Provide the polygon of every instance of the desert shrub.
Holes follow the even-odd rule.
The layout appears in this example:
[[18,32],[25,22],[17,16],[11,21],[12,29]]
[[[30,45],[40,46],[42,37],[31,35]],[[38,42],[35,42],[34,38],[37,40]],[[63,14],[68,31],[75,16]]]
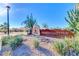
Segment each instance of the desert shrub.
[[5,51],[4,53],[3,51],[3,56],[11,56],[11,51]]
[[10,44],[10,43],[14,38],[11,36],[5,36],[1,38],[2,42],[2,46],[9,44]]
[[54,43],[52,43],[52,46],[54,50],[55,51],[61,55],[74,55],[72,56],[77,55],[79,55],[79,40],[74,38],[72,39],[65,38],[65,39],[60,41],[58,40],[59,41],[54,41]]
[[2,38],[2,46],[7,45],[9,45],[13,50],[20,45],[21,45],[22,41],[22,37],[19,35],[15,36],[6,36]]
[[39,40],[37,39],[33,39],[33,43],[35,48],[38,48],[39,46]]
[[66,51],[67,44],[65,42],[61,41],[56,41],[52,44],[53,46],[54,51],[55,51],[60,54],[63,55],[65,54],[67,50]]
[[14,41],[11,42],[10,46],[11,46],[13,50],[18,47],[18,46],[22,44],[22,37],[17,35],[17,36],[14,37]]
[[72,43],[72,47],[76,52],[77,56],[79,53],[79,40],[75,39]]
[[16,35],[18,36],[15,36],[15,40],[17,44],[17,46],[22,43],[22,37],[20,35]]
[[12,55],[12,48],[8,45],[6,45],[2,47],[2,52],[1,52],[3,56],[8,56]]

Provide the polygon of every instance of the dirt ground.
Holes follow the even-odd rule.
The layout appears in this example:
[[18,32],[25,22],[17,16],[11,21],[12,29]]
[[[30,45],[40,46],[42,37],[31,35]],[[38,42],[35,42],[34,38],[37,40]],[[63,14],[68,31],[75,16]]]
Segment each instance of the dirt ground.
[[[54,40],[56,40],[56,38],[47,37],[41,36],[27,35],[27,33],[25,32],[13,32],[9,34],[13,36],[18,35],[24,35],[22,36],[23,38],[23,44],[25,44],[21,46],[16,49],[13,53],[13,55],[19,56],[22,55],[20,56],[25,55],[31,56],[29,55],[34,56],[54,56],[55,54],[51,47],[51,42]],[[33,39],[38,39],[40,42],[39,48],[36,49],[34,48]],[[7,34],[1,33],[0,34],[0,38],[4,36],[7,36]]]
[[[17,35],[27,35],[27,32],[10,32],[10,35],[14,36]],[[1,38],[1,37],[6,36],[7,36],[7,34],[0,32],[0,40]]]
[[[29,46],[32,52],[32,55],[34,55],[34,56],[55,56],[55,55],[58,55],[53,50],[51,46],[52,41],[55,40],[56,38],[44,37],[44,36],[39,36],[38,38],[37,36],[24,36],[23,38],[24,38],[24,41],[23,42],[26,46]],[[34,44],[33,43],[35,43],[33,42],[33,39],[36,39],[37,38],[41,42],[39,43],[39,48],[36,49],[34,48]],[[48,39],[50,40],[48,43],[46,39]],[[45,39],[45,41],[42,41],[41,39]],[[51,41],[51,42],[50,41]]]

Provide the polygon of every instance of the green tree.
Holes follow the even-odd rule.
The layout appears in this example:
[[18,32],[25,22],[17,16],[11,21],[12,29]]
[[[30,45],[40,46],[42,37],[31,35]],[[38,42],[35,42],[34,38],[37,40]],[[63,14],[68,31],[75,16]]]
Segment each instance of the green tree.
[[43,28],[48,29],[48,25],[46,24],[42,24]]
[[4,23],[0,25],[0,30],[6,33],[7,29],[7,23],[5,21]]
[[30,16],[29,14],[24,22],[23,20],[23,24],[25,24],[25,28],[26,27],[30,28],[30,35],[32,33],[32,29],[34,24],[36,24],[36,20],[34,18],[32,14]]
[[79,10],[75,9],[74,11],[73,9],[67,12],[68,15],[69,16],[64,19],[68,22],[70,29],[73,29],[75,33],[79,32]]

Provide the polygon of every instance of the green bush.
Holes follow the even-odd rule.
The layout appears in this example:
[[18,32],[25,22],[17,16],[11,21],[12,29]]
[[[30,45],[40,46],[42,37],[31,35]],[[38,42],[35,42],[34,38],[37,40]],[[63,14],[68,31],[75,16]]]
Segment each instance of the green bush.
[[22,37],[17,35],[18,36],[6,36],[2,38],[2,46],[7,45],[9,45],[13,50],[19,46],[20,44],[21,46],[22,41]]
[[38,39],[33,39],[34,47],[37,48],[39,47],[39,43]]
[[74,40],[72,43],[72,48],[77,52],[75,53],[79,54],[79,40]]
[[10,46],[11,46],[13,50],[17,48],[18,46],[22,44],[22,37],[20,36],[15,36],[14,39],[15,40],[11,42]]
[[9,43],[15,39],[11,36],[5,36],[1,38],[2,42],[2,46],[9,44],[11,44]]
[[79,53],[79,40],[74,38],[73,39],[69,39],[67,38],[65,39],[60,41],[58,40],[59,41],[54,41],[54,44],[53,42],[52,46],[54,50],[55,51],[61,55],[72,55],[70,54],[74,55],[72,54],[78,55]]
[[56,41],[52,44],[53,46],[54,51],[55,51],[61,55],[65,55],[65,54],[67,51],[66,46],[67,48],[67,44],[65,42],[61,41]]

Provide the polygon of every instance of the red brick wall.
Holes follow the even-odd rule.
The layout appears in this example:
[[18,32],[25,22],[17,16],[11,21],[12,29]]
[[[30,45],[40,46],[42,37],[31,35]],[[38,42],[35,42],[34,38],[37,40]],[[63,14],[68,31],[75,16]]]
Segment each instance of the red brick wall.
[[58,38],[67,37],[73,37],[74,35],[74,33],[70,32],[72,31],[58,29],[52,29],[54,30],[46,29],[41,29],[40,31],[40,35],[45,36]]

